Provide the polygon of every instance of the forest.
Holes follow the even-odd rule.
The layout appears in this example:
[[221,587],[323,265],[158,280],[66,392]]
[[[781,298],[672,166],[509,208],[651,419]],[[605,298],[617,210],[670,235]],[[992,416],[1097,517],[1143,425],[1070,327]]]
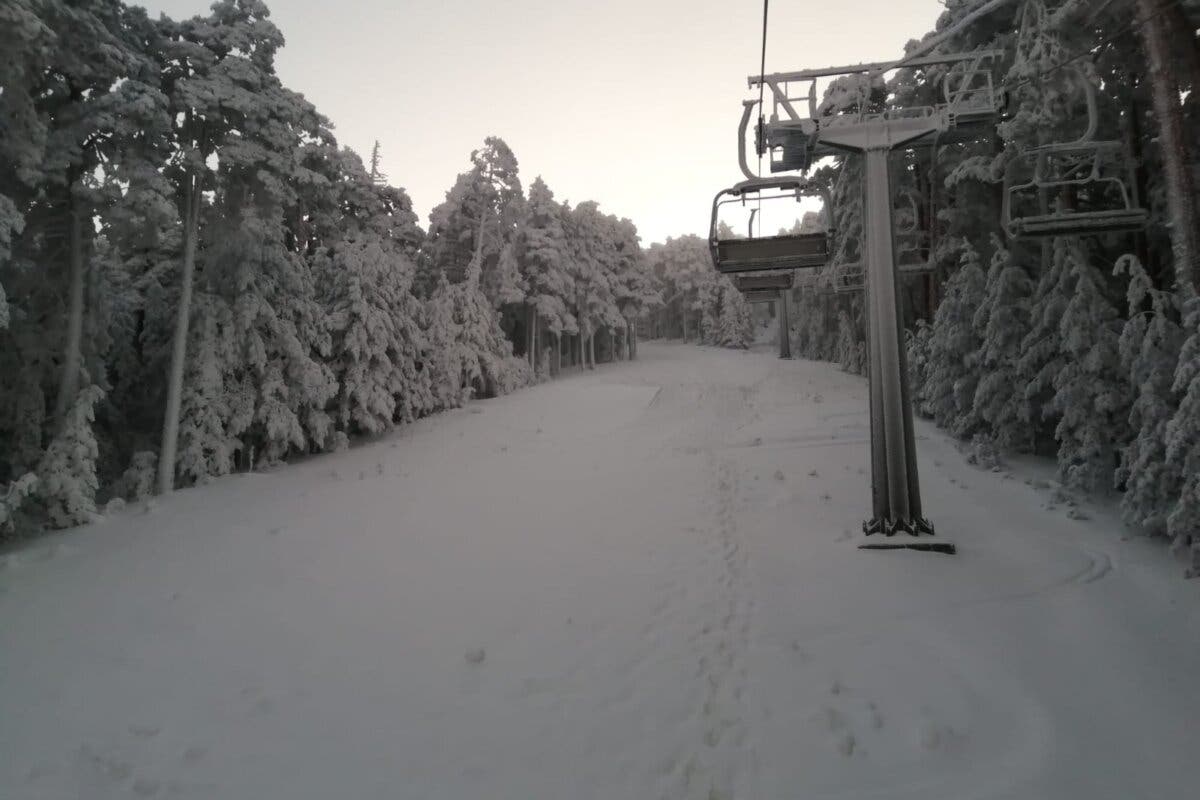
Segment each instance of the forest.
[[[176,21],[115,0],[15,0],[0,7],[0,328],[0,533],[71,526],[92,520],[100,507],[347,445],[349,440],[554,376],[565,366],[636,356],[636,321],[660,296],[633,222],[603,212],[595,202],[561,203],[540,178],[523,188],[516,157],[501,138],[488,137],[422,228],[407,194],[378,172],[378,151],[367,162],[338,144],[329,120],[276,76],[274,60],[284,38],[260,0],[221,0],[204,16]],[[745,345],[746,305],[728,283],[701,269],[714,321],[724,300],[725,341]],[[721,338],[712,321],[705,337]]]
[[[689,234],[643,247],[634,224],[587,202],[563,204],[540,178],[523,187],[516,157],[500,137],[487,138],[422,227],[404,190],[336,141],[330,122],[275,75],[274,58],[284,40],[260,0],[221,0],[206,15],[178,22],[114,0],[18,0],[0,5],[0,120],[0,362],[0,528],[7,532],[85,523],[103,506],[326,450],[483,396],[501,395],[574,366],[636,356],[638,334],[745,348],[754,336],[753,314],[732,283],[712,270],[706,240]],[[989,5],[997,8],[936,46],[935,52],[995,50],[1006,110],[991,139],[918,148],[893,158],[897,233],[919,232],[911,247],[930,268],[901,278],[914,406],[990,463],[1016,453],[1054,457],[1064,493],[1117,493],[1128,525],[1200,553],[1200,301],[1196,300],[1195,172],[1167,169],[1164,140],[1190,154],[1200,145],[1192,85],[1200,76],[1195,2],[1139,3],[1135,16],[1089,0],[950,0],[929,39]],[[1005,192],[1029,169],[1029,152],[1047,144],[1083,141],[1128,173],[1127,192],[1150,216],[1144,231],[1029,239],[1011,236]],[[861,260],[861,174],[855,157],[822,162],[809,176],[823,185],[833,206],[797,222],[807,231],[828,223],[838,244],[833,263],[792,291],[793,353],[864,373],[863,292],[843,281],[845,265]],[[943,67],[903,68],[888,80],[842,77],[826,88],[820,114],[873,111],[932,102]],[[1068,208],[1079,199],[1066,190],[1048,201]]]

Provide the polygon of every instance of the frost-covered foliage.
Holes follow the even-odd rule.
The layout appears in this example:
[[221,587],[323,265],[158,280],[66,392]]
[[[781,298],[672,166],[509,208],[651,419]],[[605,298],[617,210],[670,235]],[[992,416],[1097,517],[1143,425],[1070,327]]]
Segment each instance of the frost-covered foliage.
[[1074,286],[1074,275],[1068,268],[1068,256],[1071,245],[1068,240],[1060,238],[1054,241],[1053,256],[1049,268],[1041,277],[1035,289],[1030,309],[1030,330],[1021,343],[1021,355],[1016,364],[1016,375],[1029,411],[1035,435],[1039,441],[1054,440],[1048,432],[1057,419],[1052,402],[1054,394],[1053,379],[1065,366],[1066,356],[1062,341],[1060,322],[1066,311]]
[[739,291],[730,282],[726,281],[721,284],[719,297],[720,309],[718,317],[716,344],[726,348],[746,349],[753,340],[753,317],[750,306]]
[[1025,452],[1032,449],[1031,412],[1017,373],[1022,344],[1030,329],[1030,302],[1033,286],[1027,272],[1013,260],[1012,253],[999,242],[995,242],[995,248],[987,278],[985,294],[972,323],[980,344],[976,364],[980,375],[973,402],[973,412],[987,427],[992,439],[1001,450],[1012,452]]
[[1134,393],[1129,418],[1130,440],[1123,450],[1116,480],[1124,489],[1121,506],[1125,521],[1150,533],[1166,534],[1167,519],[1182,484],[1181,464],[1167,460],[1168,428],[1180,400],[1174,389],[1175,370],[1183,344],[1183,333],[1179,323],[1180,308],[1175,294],[1155,288],[1148,274],[1135,258],[1130,257],[1117,262],[1116,273],[1128,272],[1127,298],[1130,315],[1124,326],[1119,343],[1121,363]]
[[1055,432],[1058,443],[1058,470],[1060,479],[1067,488],[1095,492],[1110,485],[1119,449],[1126,441],[1129,404],[1126,378],[1121,373],[1119,350],[1120,322],[1116,310],[1104,295],[1097,270],[1090,264],[1081,248],[1068,248],[1066,266],[1073,278],[1074,289],[1058,325],[1064,359],[1063,368],[1053,376],[1054,395],[1052,404],[1060,418]]
[[694,236],[684,236],[651,246],[645,255],[658,289],[641,280],[642,271],[628,267],[622,274],[629,277],[624,292],[628,305],[620,313],[630,318],[632,308],[640,315],[646,309],[657,307],[657,312],[650,316],[651,335],[685,339],[708,345],[746,349],[754,339],[753,310],[730,279],[714,271],[706,241]]
[[189,484],[230,473],[234,469],[236,456],[241,447],[240,435],[247,427],[252,410],[252,390],[229,368],[237,359],[237,347],[231,309],[216,296],[201,292],[196,299],[196,310],[193,318],[180,418],[179,441],[175,471],[178,478]]
[[133,455],[129,466],[114,486],[114,492],[116,496],[140,501],[148,498],[154,493],[158,458],[157,453],[153,451],[139,451]]
[[0,534],[10,534],[24,525],[19,524],[24,520],[26,513],[23,508],[29,497],[35,493],[38,487],[38,478],[36,474],[31,472],[22,475],[13,481],[0,488]]
[[61,429],[51,442],[38,466],[36,496],[43,509],[49,525],[60,528],[83,524],[92,520],[96,512],[95,499],[99,484],[96,473],[98,446],[92,428],[95,406],[103,396],[103,392],[98,386],[89,386],[81,391],[63,421]]
[[427,295],[435,287],[439,274],[446,274],[452,285],[465,280],[465,271],[475,254],[478,234],[485,219],[480,268],[480,286],[491,303],[497,307],[505,303],[519,301],[521,295],[514,263],[501,257],[505,245],[511,240],[523,211],[524,199],[516,157],[504,141],[496,137],[487,137],[482,148],[471,153],[471,169],[460,175],[442,203],[431,211],[429,236],[423,251],[417,278],[417,290]]
[[981,342],[973,321],[984,299],[986,281],[976,250],[969,245],[964,245],[960,267],[946,285],[945,295],[935,315],[928,343],[926,379],[921,389],[921,400],[929,415],[941,426],[949,428],[960,436],[969,437],[979,427],[974,408],[974,399],[980,375],[977,363]]
[[[909,384],[914,390],[918,390],[927,383],[929,371],[929,341],[932,331],[932,327],[923,320],[917,320],[913,330],[906,332],[906,360],[909,376]],[[925,414],[923,404],[919,402],[913,402],[913,409],[915,413]]]
[[1166,429],[1167,461],[1169,468],[1184,476],[1182,486],[1168,517],[1168,531],[1180,548],[1190,548],[1192,573],[1200,569],[1200,297],[1192,297],[1184,306],[1184,328],[1186,338],[1180,354],[1172,390],[1182,398]]
[[864,362],[864,345],[858,338],[848,313],[844,309],[838,313],[838,363],[842,370],[854,374],[864,374],[866,366]]

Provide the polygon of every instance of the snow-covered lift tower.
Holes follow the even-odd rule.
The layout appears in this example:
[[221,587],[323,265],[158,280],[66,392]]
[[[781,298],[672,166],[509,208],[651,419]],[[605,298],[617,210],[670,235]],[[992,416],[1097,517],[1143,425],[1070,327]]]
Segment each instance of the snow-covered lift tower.
[[[924,516],[920,494],[902,325],[897,288],[898,277],[889,158],[893,150],[912,148],[935,137],[942,143],[972,141],[990,132],[999,109],[999,96],[993,83],[992,66],[1002,54],[993,50],[967,53],[930,55],[885,62],[751,76],[748,85],[768,90],[772,113],[766,117],[766,100],[755,137],[759,156],[769,154],[771,172],[806,171],[816,160],[829,155],[858,154],[864,156],[864,280],[867,297],[873,513],[863,524],[864,549],[914,549],[953,553],[954,545],[935,538],[932,524]],[[817,80],[846,75],[874,76],[903,67],[935,66],[944,67],[941,101],[933,105],[872,111],[864,102],[853,112],[820,114],[817,101]],[[745,132],[754,101],[744,103],[739,146],[740,162],[745,170]]]

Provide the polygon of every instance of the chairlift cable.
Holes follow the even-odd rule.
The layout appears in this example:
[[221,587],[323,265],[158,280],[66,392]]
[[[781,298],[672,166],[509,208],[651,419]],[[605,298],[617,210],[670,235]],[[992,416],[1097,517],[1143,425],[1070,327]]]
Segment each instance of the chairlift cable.
[[[756,131],[756,150],[758,154],[758,177],[762,178],[762,148],[758,145],[764,133],[764,111],[765,61],[768,27],[768,8],[769,0],[763,0],[763,15],[760,72],[759,122]],[[761,212],[761,193],[758,199],[758,211]],[[762,221],[760,217],[759,224],[761,233]]]

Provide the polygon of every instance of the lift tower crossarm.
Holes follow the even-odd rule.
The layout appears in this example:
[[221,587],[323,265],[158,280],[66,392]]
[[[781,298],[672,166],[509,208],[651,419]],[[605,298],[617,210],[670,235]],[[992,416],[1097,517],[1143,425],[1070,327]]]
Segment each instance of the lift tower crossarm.
[[748,76],[748,87],[753,88],[764,82],[769,86],[773,84],[810,80],[825,77],[868,72],[888,72],[896,69],[954,63],[982,58],[1002,58],[1006,53],[998,50],[978,50],[963,53],[926,56],[910,59],[898,59],[893,61],[869,62],[850,65],[834,66],[789,72]]

